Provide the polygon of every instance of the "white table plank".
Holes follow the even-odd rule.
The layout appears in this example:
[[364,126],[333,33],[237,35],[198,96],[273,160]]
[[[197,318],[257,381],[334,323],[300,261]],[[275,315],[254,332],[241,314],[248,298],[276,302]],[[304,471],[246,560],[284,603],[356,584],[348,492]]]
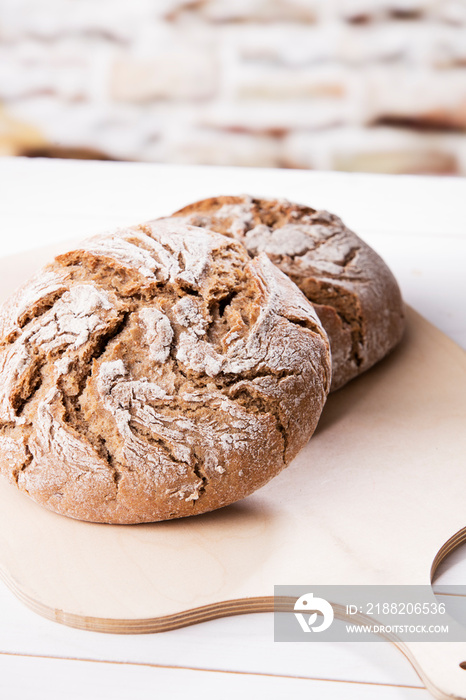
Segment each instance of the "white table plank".
[[466,543],[453,551],[440,565],[437,570],[434,582],[434,590],[443,591],[445,586],[454,585],[466,585]]
[[156,697],[185,700],[187,696],[191,698],[221,698],[225,700],[235,700],[239,697],[255,697],[279,700],[286,698],[300,698],[317,697],[321,700],[372,700],[375,696],[381,700],[428,700],[429,694],[423,689],[353,684],[255,675],[232,674],[139,666],[22,657],[0,655],[0,693],[9,700],[49,700],[53,698],[105,700],[120,698]]
[[408,235],[396,236],[388,234],[374,235],[369,232],[363,237],[385,260],[397,278],[405,301],[462,347],[466,349],[466,276],[464,272],[466,263],[466,235],[462,238],[457,237]]
[[363,235],[370,231],[390,233],[404,233],[461,237],[465,235],[466,183],[465,179],[353,174],[245,168],[229,168],[73,161],[13,159],[3,158],[0,162],[0,206],[7,228],[1,228],[5,254],[24,249],[18,239],[25,236],[24,222],[28,223],[30,243],[44,232],[50,241],[86,234],[93,230],[117,224],[124,225],[167,214],[191,201],[212,195],[252,193],[258,196],[284,197],[338,213],[348,224]]
[[0,650],[23,654],[125,662],[136,662],[179,667],[262,673],[309,678],[331,678],[341,680],[421,686],[419,678],[404,657],[388,643],[329,644],[325,643],[301,644],[273,643],[273,614],[255,614],[217,620],[161,634],[143,635],[120,635],[101,634],[71,629],[41,618],[26,608],[5,588],[0,587]]

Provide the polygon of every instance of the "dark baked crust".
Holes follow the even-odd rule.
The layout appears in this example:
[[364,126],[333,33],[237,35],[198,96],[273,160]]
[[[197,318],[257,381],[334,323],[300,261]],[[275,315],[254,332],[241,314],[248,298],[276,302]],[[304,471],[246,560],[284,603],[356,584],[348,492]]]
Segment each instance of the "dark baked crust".
[[89,521],[116,523],[148,522],[201,513],[232,503],[259,488],[289,463],[313,433],[329,390],[331,372],[328,339],[313,309],[298,289],[262,254],[252,261],[238,241],[173,220],[154,222],[90,239],[77,249],[59,257],[8,300],[0,311],[0,469],[7,478],[39,503],[59,513]]
[[193,203],[172,214],[188,223],[210,229],[239,240],[253,257],[264,251],[272,261],[295,282],[314,306],[329,336],[332,354],[332,390],[338,389],[382,359],[401,339],[405,323],[403,303],[396,280],[382,259],[335,215],[283,200],[268,200],[242,196],[222,196]]

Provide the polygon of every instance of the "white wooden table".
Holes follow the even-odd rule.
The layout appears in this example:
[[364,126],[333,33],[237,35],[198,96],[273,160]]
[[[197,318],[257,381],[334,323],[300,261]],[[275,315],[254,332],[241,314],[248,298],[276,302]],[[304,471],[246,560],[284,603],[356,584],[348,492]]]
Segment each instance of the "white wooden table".
[[[7,255],[164,215],[191,201],[211,195],[248,193],[270,197],[284,197],[336,212],[386,259],[399,281],[405,300],[464,348],[466,344],[466,179],[362,175],[254,169],[214,168],[115,163],[0,159],[0,256]],[[214,698],[261,697],[317,697],[322,700],[387,699],[429,700],[429,695],[404,657],[388,643],[280,644],[273,642],[273,615],[259,614],[219,620],[159,635],[118,636],[79,631],[46,621],[28,610],[0,582],[0,698],[53,700],[85,698],[121,700],[130,696]],[[466,582],[466,548],[461,548],[443,564],[435,585]]]

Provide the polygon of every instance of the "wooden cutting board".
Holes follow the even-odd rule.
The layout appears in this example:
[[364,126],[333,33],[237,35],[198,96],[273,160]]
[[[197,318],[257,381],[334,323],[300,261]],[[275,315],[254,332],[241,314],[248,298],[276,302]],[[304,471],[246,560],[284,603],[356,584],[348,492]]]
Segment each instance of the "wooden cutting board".
[[[82,523],[46,511],[0,479],[0,574],[6,584],[25,604],[45,617],[79,628],[116,633],[159,632],[227,615],[273,610],[273,585],[384,584],[428,584],[439,561],[466,538],[466,353],[416,313],[408,309],[408,329],[402,345],[382,363],[329,398],[315,436],[287,470],[254,495],[237,504],[206,515],[162,523],[134,526],[114,526]],[[465,643],[397,643],[435,698],[466,698]],[[2,299],[56,251],[57,247],[0,261],[0,295]]]

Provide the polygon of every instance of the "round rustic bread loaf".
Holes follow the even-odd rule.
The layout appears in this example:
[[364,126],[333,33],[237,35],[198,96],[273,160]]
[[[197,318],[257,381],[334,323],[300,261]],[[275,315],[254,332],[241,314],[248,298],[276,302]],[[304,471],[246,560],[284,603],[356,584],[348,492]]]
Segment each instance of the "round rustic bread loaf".
[[274,263],[296,283],[313,305],[329,337],[332,357],[332,390],[337,389],[381,360],[401,339],[404,328],[404,311],[400,290],[394,277],[382,259],[335,215],[283,200],[269,200],[253,198],[249,196],[222,196],[204,200],[188,205],[174,214],[186,223],[207,228],[241,241],[252,257],[265,252]]
[[313,433],[329,390],[331,369],[328,340],[315,312],[300,290],[263,255],[251,260],[242,245],[235,240],[173,220],[149,223],[90,239],[77,249],[58,257],[5,303],[0,312],[0,463],[3,474],[34,500],[52,510],[82,520],[113,523],[148,522],[202,513],[238,501],[266,483],[289,463]]

